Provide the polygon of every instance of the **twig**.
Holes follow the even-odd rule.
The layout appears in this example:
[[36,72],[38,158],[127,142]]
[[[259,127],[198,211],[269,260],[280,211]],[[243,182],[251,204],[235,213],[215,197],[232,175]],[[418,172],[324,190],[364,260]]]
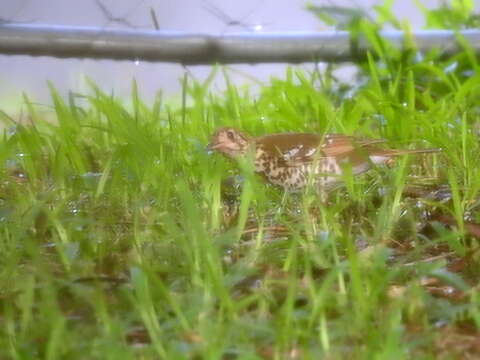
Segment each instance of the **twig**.
[[150,8],[150,13],[152,21],[156,30],[159,30],[160,28],[158,20],[156,14],[155,10],[152,8]]
[[140,27],[133,24],[127,19],[144,1],[144,0],[139,1],[122,16],[116,16],[99,0],[95,0],[96,5],[97,5],[103,14],[106,19],[108,20],[107,24],[110,23],[117,23],[125,26],[129,28],[136,29]]
[[455,252],[451,251],[453,252],[450,252],[438,255],[412,262],[403,264],[403,266],[411,266],[415,265],[419,263],[423,263],[430,262],[446,258],[455,254]]
[[96,5],[97,5],[103,14],[105,18],[110,22],[108,23],[118,23],[123,25],[129,28],[136,28],[138,27],[129,22],[126,18],[122,17],[117,17],[113,15],[109,9],[107,9],[105,5],[99,0],[95,0]]
[[244,29],[248,31],[252,31],[253,25],[245,23],[244,20],[248,19],[251,15],[258,7],[261,3],[257,5],[253,8],[239,20],[233,18],[220,8],[214,4],[208,1],[204,0],[203,8],[212,15],[224,23],[226,27],[239,27]]

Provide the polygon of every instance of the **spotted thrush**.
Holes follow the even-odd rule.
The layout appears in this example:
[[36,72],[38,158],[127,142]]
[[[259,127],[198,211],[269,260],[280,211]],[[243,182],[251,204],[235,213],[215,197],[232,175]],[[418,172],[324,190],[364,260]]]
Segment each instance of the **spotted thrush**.
[[342,176],[349,168],[352,175],[356,175],[366,172],[375,164],[388,164],[396,156],[417,153],[431,153],[441,151],[437,149],[402,150],[398,149],[383,149],[377,145],[385,141],[381,139],[368,139],[338,134],[331,134],[321,135],[305,133],[283,133],[267,135],[259,137],[251,137],[234,128],[226,127],[218,129],[213,135],[211,143],[208,145],[208,149],[217,151],[229,158],[236,159],[252,154],[255,172],[259,173],[269,182],[289,190],[299,190],[311,182],[321,190],[328,190],[342,181]]

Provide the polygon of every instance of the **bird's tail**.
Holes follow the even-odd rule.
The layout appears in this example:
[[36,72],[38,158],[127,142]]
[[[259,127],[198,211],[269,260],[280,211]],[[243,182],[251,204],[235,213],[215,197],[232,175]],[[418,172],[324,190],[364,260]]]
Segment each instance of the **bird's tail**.
[[375,164],[391,164],[393,161],[393,157],[410,154],[420,154],[433,153],[437,153],[443,150],[439,148],[428,148],[426,149],[376,149],[370,152],[369,157],[371,161]]
[[442,149],[440,148],[428,148],[426,149],[379,149],[378,151],[378,155],[383,156],[397,156],[411,154],[415,154],[434,153],[438,153],[442,151]]

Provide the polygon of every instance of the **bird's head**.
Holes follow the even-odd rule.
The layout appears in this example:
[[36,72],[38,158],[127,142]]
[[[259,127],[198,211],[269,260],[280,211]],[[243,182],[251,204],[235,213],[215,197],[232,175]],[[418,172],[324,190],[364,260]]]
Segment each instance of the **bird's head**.
[[213,135],[210,143],[207,148],[210,150],[214,150],[219,152],[223,154],[228,157],[233,158],[243,155],[247,153],[250,141],[249,137],[238,130],[234,128],[228,127],[224,127],[217,130]]

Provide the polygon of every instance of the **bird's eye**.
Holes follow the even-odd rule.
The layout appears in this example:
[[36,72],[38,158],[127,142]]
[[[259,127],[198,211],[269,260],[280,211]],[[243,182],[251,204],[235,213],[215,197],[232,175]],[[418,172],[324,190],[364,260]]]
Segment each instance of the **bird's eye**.
[[235,136],[234,132],[230,130],[230,131],[227,132],[227,137],[230,138],[228,139],[233,141],[235,140]]

